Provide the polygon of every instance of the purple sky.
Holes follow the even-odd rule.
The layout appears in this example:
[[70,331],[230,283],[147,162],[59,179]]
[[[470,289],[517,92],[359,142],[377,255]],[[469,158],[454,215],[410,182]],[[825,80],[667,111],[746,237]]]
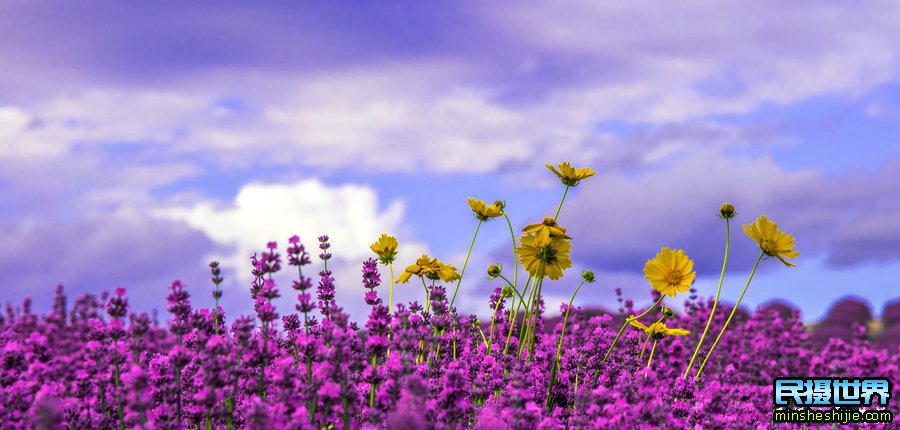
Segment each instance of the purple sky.
[[[849,293],[866,299],[878,315],[884,303],[900,296],[900,50],[900,6],[893,3],[838,3],[701,2],[657,3],[536,2],[514,8],[495,3],[358,2],[342,3],[254,2],[95,3],[9,2],[0,5],[0,275],[6,299],[16,303],[28,294],[45,307],[59,281],[73,294],[127,286],[134,307],[163,309],[165,289],[174,278],[186,281],[199,304],[209,304],[206,262],[215,257],[225,265],[226,312],[249,313],[247,256],[273,239],[283,246],[295,232],[311,246],[316,235],[330,233],[335,247],[339,297],[355,313],[364,308],[358,270],[370,242],[386,231],[402,240],[398,270],[426,251],[460,267],[475,225],[465,198],[506,199],[514,227],[536,222],[553,211],[563,189],[542,165],[566,160],[599,172],[571,193],[559,219],[573,234],[574,269],[550,290],[551,307],[570,294],[581,268],[596,270],[599,282],[580,296],[580,304],[613,307],[616,286],[643,303],[649,287],[640,274],[643,263],[665,245],[686,250],[696,262],[700,292],[713,295],[724,243],[724,227],[714,214],[722,201],[733,201],[740,212],[732,230],[733,251],[725,286],[726,299],[735,300],[758,251],[739,227],[765,212],[796,238],[799,269],[766,263],[744,300],[750,307],[779,297],[800,306],[806,319],[819,319],[833,302]],[[464,311],[486,312],[486,290],[496,286],[479,280],[487,263],[504,260],[511,269],[509,233],[502,221],[482,227],[459,303]],[[288,310],[294,297],[282,277],[282,310]],[[402,287],[400,298],[418,298],[420,288]]]

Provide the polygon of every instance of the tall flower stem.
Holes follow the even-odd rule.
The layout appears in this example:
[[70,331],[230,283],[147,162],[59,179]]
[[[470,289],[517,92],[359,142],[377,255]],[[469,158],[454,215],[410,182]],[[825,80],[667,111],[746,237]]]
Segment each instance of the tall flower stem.
[[561,200],[558,205],[558,207],[554,217],[554,221],[557,219],[564,201],[567,195],[568,190],[571,186],[567,185]]
[[[463,278],[467,265],[469,259],[476,239],[481,225],[483,221],[479,220],[469,248],[463,265],[460,272],[460,276],[456,286],[448,308],[448,312],[452,312],[453,306]],[[455,335],[453,337],[453,354],[454,360],[456,357],[457,348]],[[455,334],[455,324],[453,328]]]
[[[510,321],[510,326],[507,337],[506,343],[504,349],[504,354],[507,353],[512,333],[518,321],[518,315],[520,307],[525,304],[525,300],[523,295],[520,295],[520,300],[517,304],[515,314],[514,312]],[[523,292],[528,292],[529,286],[533,278],[529,277],[526,282],[525,287]],[[524,325],[524,318],[523,323]]]
[[524,300],[524,298],[522,295],[510,281],[501,274],[502,275],[497,275],[502,279],[511,287],[518,297],[522,300]]
[[[643,343],[640,352],[639,351],[638,359],[642,359],[644,351],[645,351],[646,347],[650,340],[652,336],[648,332],[647,334],[647,338]],[[664,319],[664,317],[660,317],[654,324],[658,324],[660,322]]]
[[[375,391],[376,387],[374,383],[373,382],[370,386],[369,407],[373,409],[374,405]],[[373,374],[377,371],[377,358],[374,354],[371,359]]]
[[540,306],[542,287],[544,276],[544,263],[540,262],[538,269],[538,276],[533,291],[534,295],[531,304],[532,310],[528,320],[529,324],[528,330],[526,330],[525,343],[527,343],[529,355],[526,360],[526,363],[530,362],[534,355],[535,339],[537,335],[536,331],[536,327],[538,320],[538,313]]
[[586,282],[584,279],[578,286],[570,299],[563,321],[562,331],[561,331],[555,358],[551,366],[546,402],[548,410],[551,408],[551,393],[552,389],[558,369],[562,346],[564,342],[564,337],[567,325],[568,317],[575,297]]
[[[392,315],[393,311],[393,294],[394,278],[394,274],[392,265],[392,261],[389,264],[390,278],[389,297],[389,301],[388,316]],[[388,334],[389,346],[392,338],[392,332],[389,331]],[[390,351],[391,353],[390,347],[388,347],[386,353],[386,357],[390,357]]]
[[493,311],[490,328],[489,330],[488,339],[485,345],[486,347],[486,353],[491,356],[491,347],[493,340],[493,331],[496,319],[496,315],[502,300],[503,300],[502,293],[501,291],[501,295],[498,299]]
[[729,253],[730,243],[730,219],[726,218],[726,243],[724,257],[719,280],[718,283],[716,296],[705,327],[703,332],[695,348],[695,350],[689,363],[682,377],[686,378],[692,367],[706,336],[713,319],[720,297]]
[[468,261],[472,251],[478,232],[483,221],[479,220],[469,248],[463,265],[460,272],[460,278],[457,283],[455,290],[450,302],[449,308],[452,308],[454,303],[463,277],[467,266]]
[[518,338],[519,342],[517,354],[517,358],[521,358],[522,352],[526,344],[526,338],[529,327],[532,304],[539,279],[533,277],[529,279],[532,281],[531,288],[524,310],[523,320],[519,330]]
[[511,240],[513,251],[514,263],[515,269],[514,276],[513,289],[517,288],[518,274],[518,264],[519,266],[518,258],[515,235],[510,219],[504,212],[504,216],[508,224],[509,229],[511,236]]
[[699,378],[707,362],[711,356],[736,312],[753,278],[760,262],[766,254],[762,252],[756,261],[756,262],[746,284],[732,310],[729,316],[710,350],[707,354],[694,379]]
[[425,291],[425,312],[426,314],[430,311],[430,306],[429,291],[424,279],[424,277],[420,277],[423,287]]
[[391,313],[393,312],[393,296],[394,278],[394,274],[392,264],[392,262],[388,264],[389,266],[390,275],[389,298],[389,307],[388,312]]
[[602,361],[605,362],[608,358],[615,345],[627,326],[630,322],[638,319],[646,315],[657,306],[661,303],[665,296],[663,295],[649,308],[639,315],[631,318],[627,318],[618,332]]
[[[425,290],[425,314],[428,314],[430,309],[429,291],[424,279],[424,277],[420,277],[422,283]],[[420,347],[421,353],[417,360],[417,364],[425,359],[425,350],[424,352],[425,341],[423,338],[420,342]]]
[[[658,339],[655,339],[652,346],[649,356],[648,362],[647,364],[647,368],[651,368],[650,367],[655,350],[655,349],[657,345]],[[646,373],[645,376],[646,378]]]

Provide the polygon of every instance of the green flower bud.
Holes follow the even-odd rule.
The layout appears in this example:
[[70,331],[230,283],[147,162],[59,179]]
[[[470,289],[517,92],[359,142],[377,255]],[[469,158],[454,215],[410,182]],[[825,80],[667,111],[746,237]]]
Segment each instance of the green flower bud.
[[736,213],[734,206],[730,203],[725,202],[720,208],[720,218],[725,219],[729,219],[734,217]]
[[591,283],[595,282],[595,276],[593,272],[589,270],[583,270],[582,272],[582,276],[585,282]]
[[498,264],[494,264],[490,266],[489,267],[487,271],[488,275],[488,279],[494,279],[501,275],[502,269],[502,265]]
[[666,318],[669,319],[673,318],[675,315],[673,311],[669,308],[663,307],[661,310],[662,315]]
[[503,298],[512,298],[514,293],[512,287],[508,286],[506,286],[502,289],[502,293],[501,293]]

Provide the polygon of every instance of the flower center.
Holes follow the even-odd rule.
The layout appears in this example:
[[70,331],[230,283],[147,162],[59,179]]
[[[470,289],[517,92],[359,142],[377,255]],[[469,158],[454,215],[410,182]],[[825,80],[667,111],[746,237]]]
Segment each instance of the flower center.
[[553,264],[556,260],[556,252],[551,246],[547,245],[540,248],[537,255],[539,260],[540,261],[546,264]]
[[666,275],[666,280],[667,284],[672,285],[680,285],[682,281],[683,277],[682,273],[677,272],[674,271],[670,272]]

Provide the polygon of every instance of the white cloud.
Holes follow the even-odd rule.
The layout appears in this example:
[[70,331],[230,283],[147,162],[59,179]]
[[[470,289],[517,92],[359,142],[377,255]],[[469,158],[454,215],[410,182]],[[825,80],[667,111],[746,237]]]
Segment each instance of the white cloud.
[[[314,262],[315,272],[320,267],[317,237],[325,233],[329,236],[334,258],[330,264],[338,280],[339,305],[357,310],[362,299],[359,270],[362,260],[374,256],[368,246],[384,232],[399,236],[401,255],[412,256],[427,252],[426,246],[411,239],[403,223],[405,204],[401,201],[394,201],[385,208],[379,208],[377,192],[370,187],[350,184],[331,187],[314,178],[291,184],[268,184],[253,183],[243,186],[232,203],[201,202],[187,207],[176,207],[158,210],[155,215],[161,218],[179,220],[204,233],[215,243],[232,251],[226,256],[210,256],[222,260],[224,267],[231,270],[236,279],[249,279],[249,257],[252,252],[264,250],[267,242],[277,241],[282,251],[287,244],[287,238],[294,234],[298,234]],[[281,286],[282,295],[293,300],[286,283]],[[385,270],[383,277],[386,286],[388,278]],[[394,267],[397,275],[402,267]]]

